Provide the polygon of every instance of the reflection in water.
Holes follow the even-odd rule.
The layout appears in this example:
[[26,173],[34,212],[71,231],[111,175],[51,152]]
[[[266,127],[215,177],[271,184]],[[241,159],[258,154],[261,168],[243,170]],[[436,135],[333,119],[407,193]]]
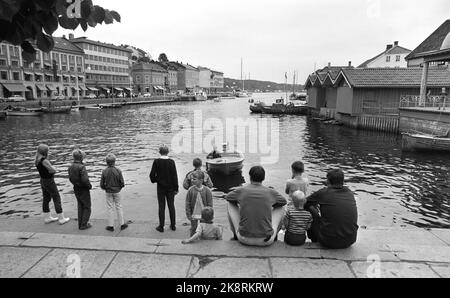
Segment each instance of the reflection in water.
[[[118,156],[117,164],[122,170],[128,186],[136,187],[136,196],[145,197],[149,191],[138,187],[148,185],[148,173],[154,159],[159,157],[158,149],[161,144],[171,144],[174,133],[171,128],[175,118],[184,118],[194,124],[194,111],[202,111],[204,120],[208,118],[275,119],[279,120],[279,159],[277,163],[266,165],[266,185],[273,187],[282,193],[287,179],[291,176],[291,165],[296,159],[305,162],[306,172],[310,179],[312,192],[323,187],[327,170],[340,166],[346,173],[346,183],[357,195],[362,220],[378,226],[395,225],[412,225],[422,227],[450,227],[450,154],[401,153],[401,139],[395,135],[354,130],[344,127],[331,126],[304,117],[288,116],[250,115],[247,100],[225,100],[219,103],[205,102],[179,103],[128,107],[118,110],[87,110],[71,115],[46,115],[34,118],[9,118],[0,122],[0,216],[16,217],[41,215],[41,194],[38,175],[33,164],[36,146],[43,141],[51,146],[50,160],[58,170],[56,181],[63,196],[72,192],[72,187],[67,178],[67,168],[71,162],[71,151],[79,145],[88,155],[86,164],[95,192],[99,187],[101,172],[105,165],[105,156],[112,151]],[[212,148],[205,146],[206,152],[176,154],[171,157],[175,160],[180,177],[192,169],[192,160],[197,157],[204,158]],[[214,179],[217,189],[225,193],[244,182],[238,177]],[[261,162],[260,155],[245,152],[244,172],[245,178],[251,166]],[[255,100],[274,99],[281,95],[255,95]],[[202,133],[196,125],[194,135]]]
[[225,194],[227,194],[234,190],[238,187],[242,186],[245,182],[245,179],[242,174],[242,170],[229,175],[222,174],[217,172],[210,172],[208,173],[210,176],[214,185],[214,191],[219,191]]

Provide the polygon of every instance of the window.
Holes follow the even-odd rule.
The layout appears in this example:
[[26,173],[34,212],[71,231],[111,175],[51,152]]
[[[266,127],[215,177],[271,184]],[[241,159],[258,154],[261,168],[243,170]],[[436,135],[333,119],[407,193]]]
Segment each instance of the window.
[[6,66],[6,60],[2,59],[0,59],[0,66]]
[[401,61],[401,56],[399,55],[396,56],[396,61],[399,62]]
[[67,66],[65,65],[63,65],[62,68],[63,71],[67,71]]
[[12,66],[15,67],[19,67],[19,61],[15,60],[12,60],[11,63]]
[[50,58],[50,54],[48,53],[43,53],[44,57],[44,60],[49,60]]
[[388,64],[391,60],[391,56],[386,56],[386,62],[388,62]]
[[20,80],[20,73],[18,72],[13,72],[13,80],[18,81]]
[[8,75],[6,71],[1,71],[0,74],[0,78],[3,80],[8,80]]

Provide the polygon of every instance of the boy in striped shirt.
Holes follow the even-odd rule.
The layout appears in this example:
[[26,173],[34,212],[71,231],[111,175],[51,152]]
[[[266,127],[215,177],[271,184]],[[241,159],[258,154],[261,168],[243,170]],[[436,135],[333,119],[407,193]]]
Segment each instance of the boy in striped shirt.
[[312,215],[308,211],[304,210],[304,205],[307,203],[305,195],[302,191],[297,191],[292,194],[293,205],[288,206],[286,214],[284,218],[285,236],[284,242],[289,245],[294,246],[301,246],[305,244],[307,238],[306,235],[307,232],[310,228],[313,220]]

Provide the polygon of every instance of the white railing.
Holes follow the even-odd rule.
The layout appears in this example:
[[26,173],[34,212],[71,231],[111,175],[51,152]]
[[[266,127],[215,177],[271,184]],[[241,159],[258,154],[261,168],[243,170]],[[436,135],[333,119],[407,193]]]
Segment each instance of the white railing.
[[440,108],[445,107],[450,108],[450,101],[445,97],[440,95],[432,96],[427,96],[425,100],[426,101],[421,101],[420,96],[421,95],[402,95],[400,98],[400,107],[404,108],[407,107],[411,107],[434,108]]

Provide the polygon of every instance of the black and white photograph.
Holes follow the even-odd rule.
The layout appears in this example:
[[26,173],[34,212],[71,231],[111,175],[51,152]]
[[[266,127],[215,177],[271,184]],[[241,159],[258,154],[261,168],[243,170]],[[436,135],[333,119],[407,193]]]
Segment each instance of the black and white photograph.
[[298,279],[369,279],[450,278],[450,2],[446,0],[276,0],[167,0],[163,1],[113,0],[0,0],[0,279],[135,279],[166,280],[166,294],[211,296],[231,294],[269,295],[281,292],[281,280],[298,287]]

